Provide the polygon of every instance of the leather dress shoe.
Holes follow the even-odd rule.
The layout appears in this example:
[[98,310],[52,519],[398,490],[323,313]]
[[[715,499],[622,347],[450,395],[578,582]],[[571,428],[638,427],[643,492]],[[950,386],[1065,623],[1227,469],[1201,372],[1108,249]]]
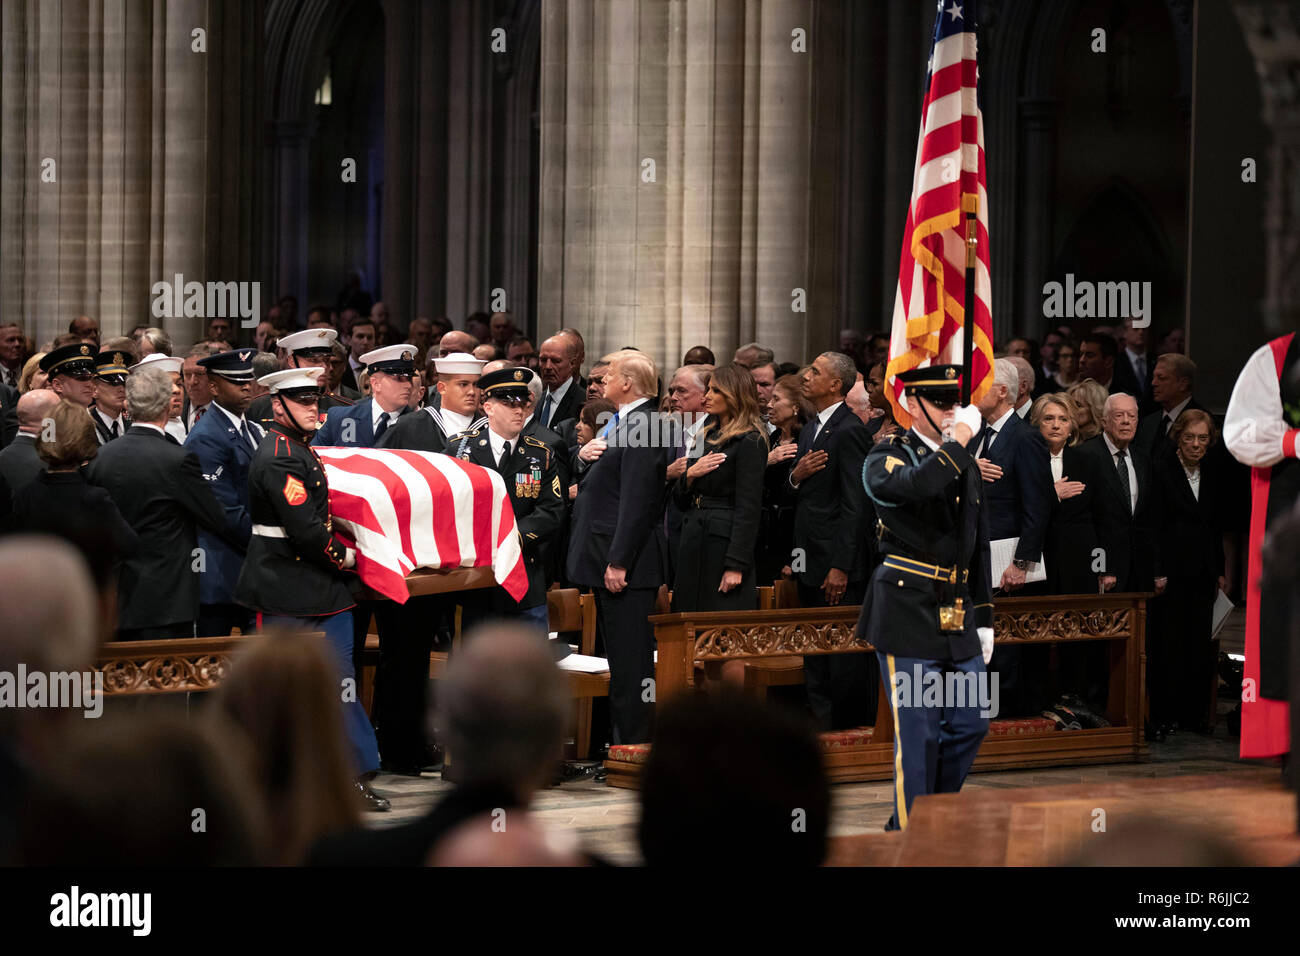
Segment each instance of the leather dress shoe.
[[365,810],[373,812],[382,812],[391,810],[391,804],[389,800],[377,794],[371,787],[368,780],[359,777],[354,780],[355,787],[362,799]]

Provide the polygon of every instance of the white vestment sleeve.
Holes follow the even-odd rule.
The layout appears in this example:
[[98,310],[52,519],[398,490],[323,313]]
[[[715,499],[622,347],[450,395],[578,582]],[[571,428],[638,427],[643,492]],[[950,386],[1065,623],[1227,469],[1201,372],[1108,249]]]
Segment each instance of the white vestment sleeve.
[[1237,460],[1248,466],[1263,468],[1270,467],[1285,458],[1284,438],[1290,430],[1284,420],[1276,364],[1272,348],[1267,344],[1256,351],[1247,362],[1234,387],[1225,417],[1223,439],[1227,448]]

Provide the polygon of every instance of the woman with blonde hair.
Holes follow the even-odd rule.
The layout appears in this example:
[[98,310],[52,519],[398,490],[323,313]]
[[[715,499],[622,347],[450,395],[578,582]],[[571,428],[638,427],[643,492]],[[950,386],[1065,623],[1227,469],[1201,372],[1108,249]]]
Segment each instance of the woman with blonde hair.
[[255,782],[266,802],[271,824],[271,863],[294,866],[301,863],[314,842],[327,834],[359,826],[360,803],[343,743],[344,737],[338,705],[338,678],[321,639],[295,632],[254,637],[214,696],[217,714],[243,730],[253,751]]
[[693,461],[671,490],[683,516],[672,610],[739,610],[756,608],[755,549],[762,500],[763,478],[768,456],[766,430],[759,411],[756,386],[749,369],[731,363],[713,370],[703,404],[707,417],[687,453]]
[[1067,394],[1058,392],[1043,395],[1034,401],[1028,416],[1031,424],[1038,428],[1048,447],[1052,481],[1056,493],[1044,549],[1049,593],[1097,593],[1097,574],[1092,569],[1097,538],[1094,520],[1093,477],[1088,458],[1078,451],[1078,428],[1071,410],[1072,400]]
[[1107,390],[1093,379],[1087,378],[1070,385],[1066,393],[1070,400],[1070,408],[1077,430],[1077,444],[1096,436],[1101,432],[1105,403],[1108,396]]
[[48,375],[40,370],[39,365],[41,359],[45,356],[47,352],[38,352],[30,357],[24,364],[20,373],[18,383],[18,389],[20,393],[45,388],[48,382]]

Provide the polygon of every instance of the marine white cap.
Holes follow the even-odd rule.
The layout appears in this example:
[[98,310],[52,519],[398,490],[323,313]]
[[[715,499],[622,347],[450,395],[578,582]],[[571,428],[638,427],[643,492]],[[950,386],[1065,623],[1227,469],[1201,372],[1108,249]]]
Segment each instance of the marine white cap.
[[286,369],[271,373],[258,379],[259,384],[268,388],[272,394],[299,389],[319,389],[319,378],[325,374],[325,369],[314,367]]
[[467,374],[480,375],[482,367],[488,362],[476,358],[468,353],[452,353],[435,360],[435,367],[438,374]]
[[165,355],[157,351],[146,356],[127,370],[132,373],[143,368],[158,368],[168,372],[181,373],[184,359],[178,357]]
[[295,332],[278,340],[278,347],[293,352],[308,350],[332,350],[334,342],[339,338],[336,330],[327,328],[313,328]]

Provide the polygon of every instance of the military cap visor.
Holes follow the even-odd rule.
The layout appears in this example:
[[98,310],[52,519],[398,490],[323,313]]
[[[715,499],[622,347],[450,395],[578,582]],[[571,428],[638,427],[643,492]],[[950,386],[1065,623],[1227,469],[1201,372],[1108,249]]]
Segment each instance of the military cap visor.
[[388,346],[368,352],[359,357],[370,373],[379,372],[396,375],[414,375],[415,369],[414,361],[415,347],[408,344]]
[[235,383],[251,383],[254,379],[252,360],[257,351],[253,349],[238,349],[219,353],[199,359],[197,363],[209,373]]
[[938,365],[912,369],[898,374],[896,378],[904,387],[905,394],[911,394],[928,400],[936,404],[953,404],[960,400],[961,380],[961,369],[955,365]]
[[86,374],[93,376],[96,371],[96,353],[90,344],[78,344],[74,343],[49,352],[41,360],[39,364],[40,370],[51,377],[58,375],[76,376]]
[[114,384],[121,384],[128,373],[127,360],[127,354],[119,350],[98,353],[96,360],[96,373],[102,379],[110,380],[116,378],[121,380]]

